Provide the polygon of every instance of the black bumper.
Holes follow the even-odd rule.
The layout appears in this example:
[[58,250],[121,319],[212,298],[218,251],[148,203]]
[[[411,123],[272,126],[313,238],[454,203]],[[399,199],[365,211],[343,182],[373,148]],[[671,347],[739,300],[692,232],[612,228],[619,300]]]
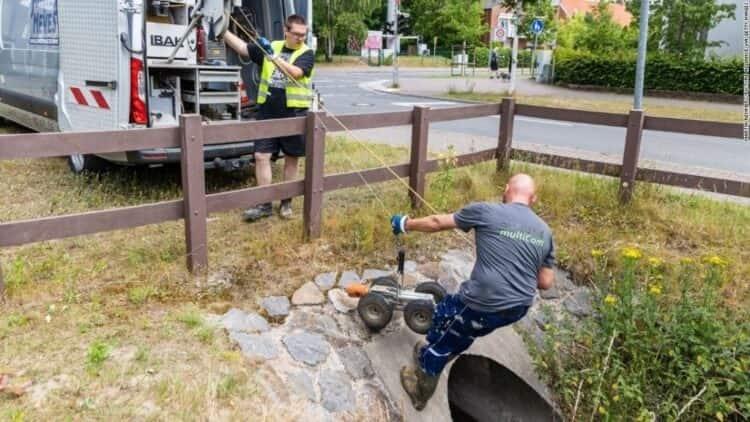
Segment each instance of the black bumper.
[[[236,170],[248,165],[253,161],[254,147],[254,142],[237,143],[216,145],[209,145],[204,147],[204,160],[206,169],[220,168],[227,170]],[[131,151],[127,152],[127,160],[129,164],[144,165],[179,163],[181,159],[181,148],[159,148],[145,150]]]

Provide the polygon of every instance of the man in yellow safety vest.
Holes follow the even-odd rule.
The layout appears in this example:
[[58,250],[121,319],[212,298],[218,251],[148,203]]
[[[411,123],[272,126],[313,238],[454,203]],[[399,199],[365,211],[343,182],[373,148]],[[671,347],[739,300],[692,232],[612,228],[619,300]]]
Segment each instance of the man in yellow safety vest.
[[[257,37],[257,43],[247,43],[227,30],[223,37],[228,46],[241,55],[249,58],[261,68],[257,100],[259,107],[258,120],[304,116],[311,105],[313,98],[312,81],[314,62],[314,52],[304,42],[307,35],[307,26],[304,18],[299,15],[290,15],[285,21],[285,39],[271,42],[262,37]],[[259,140],[255,142],[255,174],[259,186],[269,185],[272,179],[271,156],[281,151],[284,155],[284,181],[296,179],[299,158],[305,156],[305,140],[303,134],[285,137]],[[243,215],[244,219],[251,222],[272,215],[272,203],[266,203],[246,210]],[[281,200],[279,213],[282,218],[292,218],[291,199]],[[289,77],[293,78],[298,82],[290,81]]]

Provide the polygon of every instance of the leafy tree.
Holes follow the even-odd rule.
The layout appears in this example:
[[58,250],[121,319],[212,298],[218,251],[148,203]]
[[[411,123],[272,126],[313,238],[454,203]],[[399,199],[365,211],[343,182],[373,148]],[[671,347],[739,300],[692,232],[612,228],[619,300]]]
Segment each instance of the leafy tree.
[[614,21],[607,2],[601,2],[592,14],[578,15],[561,26],[558,35],[558,44],[562,47],[598,53],[616,54],[635,49],[636,44],[635,31],[622,27]]
[[544,23],[544,29],[538,36],[537,40],[539,44],[550,42],[555,39],[558,25],[556,17],[556,11],[550,0],[535,0],[533,1],[527,1],[523,2],[523,14],[519,22],[518,30],[520,34],[530,40],[534,40],[534,34],[531,30],[531,24],[535,18],[540,18]]
[[411,13],[411,22],[414,32],[421,35],[423,39],[430,40],[437,36],[441,44],[448,45],[459,44],[465,41],[470,45],[479,44],[481,36],[489,30],[482,22],[483,11],[481,2],[474,0],[403,0],[401,9]]
[[350,42],[359,44],[366,36],[367,27],[364,22],[367,17],[371,17],[375,11],[381,9],[385,0],[318,0],[313,3],[313,17],[317,35],[324,41],[326,60],[331,62],[334,49],[346,49]]
[[[650,4],[648,50],[653,51],[663,51],[680,57],[700,59],[704,56],[706,48],[721,45],[722,41],[709,42],[707,38],[708,31],[713,28],[724,19],[735,18],[735,4],[718,4],[716,0],[653,0]],[[633,27],[637,29],[640,21],[640,12],[641,0],[633,0],[627,4],[627,8],[634,15]]]

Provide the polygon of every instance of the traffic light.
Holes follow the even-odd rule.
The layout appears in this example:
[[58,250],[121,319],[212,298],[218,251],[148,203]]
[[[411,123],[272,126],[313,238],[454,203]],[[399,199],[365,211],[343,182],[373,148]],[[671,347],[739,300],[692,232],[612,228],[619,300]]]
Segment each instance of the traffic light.
[[410,14],[403,12],[399,12],[398,23],[398,30],[399,34],[405,35],[411,33],[411,29]]

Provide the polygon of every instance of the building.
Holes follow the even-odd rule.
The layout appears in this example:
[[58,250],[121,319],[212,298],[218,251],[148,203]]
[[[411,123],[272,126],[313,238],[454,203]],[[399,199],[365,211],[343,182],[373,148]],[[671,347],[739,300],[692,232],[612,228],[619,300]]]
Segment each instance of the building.
[[[593,13],[599,5],[599,0],[553,0],[553,5],[557,6],[557,17],[562,21],[566,21],[579,14]],[[632,15],[626,9],[624,3],[613,3],[609,4],[608,9],[612,15],[613,21],[624,27],[629,26],[633,19]]]

